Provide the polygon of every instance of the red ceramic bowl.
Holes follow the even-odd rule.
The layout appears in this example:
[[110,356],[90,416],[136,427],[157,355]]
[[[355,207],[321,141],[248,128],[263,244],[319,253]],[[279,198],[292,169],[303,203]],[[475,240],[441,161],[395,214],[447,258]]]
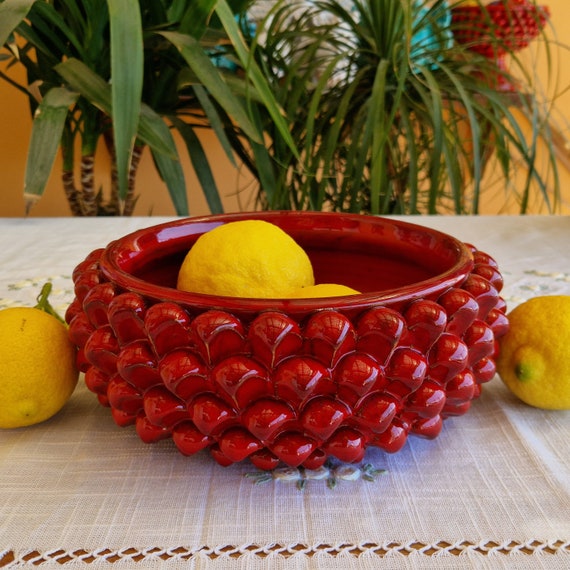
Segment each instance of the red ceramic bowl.
[[[444,418],[465,414],[484,383],[494,377],[497,340],[509,328],[501,296],[502,278],[493,258],[438,231],[392,219],[346,214],[294,212],[265,212],[184,219],[135,232],[91,253],[74,271],[75,299],[65,314],[87,385],[110,410],[118,426],[135,425],[138,435],[147,443],[171,437],[182,454],[190,455],[206,448],[222,466],[249,458],[259,469],[272,469],[281,464],[318,468],[330,456],[347,463],[361,461],[368,445],[396,453],[411,434],[432,439],[439,434]],[[295,238],[311,257],[317,282],[340,282],[364,292],[356,296],[319,299],[269,300],[207,296],[175,290],[176,277],[182,258],[200,235],[221,224],[247,218],[270,220]]]

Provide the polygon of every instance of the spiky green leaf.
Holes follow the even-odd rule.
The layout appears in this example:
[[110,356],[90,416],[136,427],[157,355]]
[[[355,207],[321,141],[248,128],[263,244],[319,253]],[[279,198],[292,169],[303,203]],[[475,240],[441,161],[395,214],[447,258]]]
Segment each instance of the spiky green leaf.
[[[74,90],[78,92],[92,104],[104,112],[107,116],[112,116],[111,87],[106,81],[80,61],[72,58],[56,66],[55,69],[70,86]],[[138,127],[138,137],[156,151],[163,154],[172,159],[176,159],[178,155],[171,138],[164,135],[169,131],[162,119],[148,108],[142,105]]]
[[24,197],[28,205],[35,203],[43,194],[55,160],[70,107],[76,102],[79,95],[64,88],[56,87],[47,92],[36,112],[32,126],[31,138],[28,153],[25,173],[24,192]]
[[216,68],[199,42],[191,36],[174,32],[162,32],[161,34],[180,50],[181,54],[196,75],[198,79],[229,116],[233,118],[246,135],[255,141],[260,142],[262,137],[249,118],[243,106],[241,99],[237,98],[225,82],[218,68]]
[[296,144],[292,137],[282,109],[278,103],[271,89],[265,76],[252,57],[242,36],[231,9],[225,0],[218,0],[216,8],[216,13],[220,19],[224,28],[230,39],[240,61],[264,105],[272,118],[279,133],[282,139],[288,146],[295,156],[299,157],[299,152]]
[[111,69],[112,117],[114,132],[120,198],[125,198],[127,193],[130,161],[137,132],[141,103],[143,79],[143,46],[142,27],[140,9],[138,0],[108,0],[110,23],[111,45]]
[[207,155],[200,140],[191,126],[180,119],[171,118],[173,125],[178,131],[182,137],[186,145],[191,162],[202,189],[211,213],[216,214],[223,213],[224,210],[220,196],[208,159]]
[[36,0],[5,0],[0,3],[0,46],[3,46],[7,41],[14,30],[24,19],[32,6]]

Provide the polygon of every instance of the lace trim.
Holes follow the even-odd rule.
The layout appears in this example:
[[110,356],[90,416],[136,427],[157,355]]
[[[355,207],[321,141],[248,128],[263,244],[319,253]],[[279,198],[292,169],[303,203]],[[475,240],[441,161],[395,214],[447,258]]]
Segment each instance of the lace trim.
[[562,540],[543,541],[535,540],[524,542],[513,541],[499,542],[490,540],[478,542],[463,541],[459,542],[440,541],[434,544],[429,544],[413,541],[407,543],[389,542],[380,544],[371,542],[356,544],[349,543],[308,545],[300,544],[283,545],[277,544],[237,546],[229,545],[214,547],[203,546],[192,549],[185,547],[166,549],[156,547],[144,549],[128,548],[119,550],[101,549],[93,551],[77,550],[70,552],[60,549],[43,552],[35,550],[17,554],[13,551],[0,551],[0,567],[5,568],[15,567],[23,564],[40,566],[44,563],[55,561],[61,565],[78,561],[87,564],[102,560],[111,564],[125,559],[136,562],[145,561],[186,561],[196,558],[209,558],[207,559],[254,557],[265,558],[272,557],[288,558],[294,556],[304,556],[310,558],[316,556],[349,556],[355,558],[365,555],[374,555],[382,558],[395,555],[406,556],[462,556],[468,553],[483,556],[520,554],[529,556],[536,555],[570,555],[570,542]]

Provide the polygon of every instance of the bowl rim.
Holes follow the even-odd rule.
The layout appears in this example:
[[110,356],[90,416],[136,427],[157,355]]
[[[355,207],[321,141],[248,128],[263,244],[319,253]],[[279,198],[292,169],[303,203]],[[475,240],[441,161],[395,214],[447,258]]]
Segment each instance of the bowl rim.
[[[149,226],[129,233],[111,242],[103,249],[99,262],[99,267],[105,277],[121,288],[155,300],[172,302],[198,310],[216,309],[240,312],[258,312],[272,310],[293,313],[318,310],[324,308],[353,310],[368,308],[372,305],[393,305],[416,298],[423,298],[459,285],[467,278],[474,266],[473,254],[467,244],[448,234],[426,226],[390,217],[334,212],[292,211],[272,210],[274,211],[242,212],[185,217]],[[300,298],[288,299],[272,298],[268,299],[220,296],[189,292],[148,282],[124,270],[118,260],[120,252],[128,251],[135,253],[141,249],[136,245],[143,236],[189,225],[204,224],[222,224],[245,219],[259,219],[268,220],[295,216],[301,216],[309,218],[335,218],[350,223],[360,223],[364,220],[374,223],[391,225],[396,228],[425,233],[455,250],[457,259],[451,267],[433,277],[396,288],[339,297]]]

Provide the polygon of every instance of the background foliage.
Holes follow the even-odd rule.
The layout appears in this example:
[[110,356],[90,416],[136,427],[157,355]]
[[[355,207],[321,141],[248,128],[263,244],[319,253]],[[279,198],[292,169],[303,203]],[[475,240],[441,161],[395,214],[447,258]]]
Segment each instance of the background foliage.
[[[131,215],[136,202],[136,173],[143,149],[148,148],[178,214],[188,215],[187,189],[179,153],[188,153],[211,212],[223,210],[209,158],[198,137],[201,129],[211,129],[232,165],[243,164],[255,178],[257,208],[331,210],[381,214],[406,213],[478,213],[485,172],[492,163],[506,192],[515,192],[522,213],[537,198],[554,212],[559,200],[556,160],[549,130],[549,105],[518,52],[524,44],[505,29],[520,27],[520,9],[529,9],[537,32],[527,35],[549,55],[550,44],[543,32],[535,0],[498,0],[506,14],[500,23],[493,20],[479,0],[179,0],[1,0],[0,5],[0,76],[28,97],[34,118],[24,192],[30,206],[42,196],[59,148],[63,157],[62,181],[73,215]],[[113,158],[110,192],[99,187],[95,178],[96,149],[103,140]],[[452,15],[467,4],[479,10],[482,16],[473,23],[458,23]],[[458,41],[459,36],[475,38],[484,24],[489,53],[481,53],[479,40]],[[27,80],[19,85],[7,72],[12,65],[25,67]],[[546,142],[546,167],[537,160],[539,140]],[[499,65],[499,52],[507,55],[508,68]],[[183,148],[174,143],[173,130],[177,132]],[[520,116],[528,120],[529,129],[522,129]]]
[[[518,181],[520,212],[526,212],[530,194],[535,192],[551,211],[556,209],[559,200],[554,149],[550,143],[548,102],[518,53],[524,42],[514,36],[520,17],[516,1],[500,0],[506,15],[501,22],[492,21],[479,1],[468,2],[482,14],[477,21],[457,23],[451,15],[466,3],[462,1],[322,0],[311,2],[277,2],[259,24],[250,41],[257,63],[264,71],[280,104],[285,108],[301,159],[294,157],[262,109],[260,119],[271,142],[244,157],[259,179],[258,205],[272,209],[321,209],[379,214],[412,213],[478,213],[485,169],[491,158],[496,162],[506,189],[517,167],[523,174],[522,184]],[[550,49],[534,2],[526,2],[527,24],[546,53]],[[457,42],[457,34],[475,38],[486,25],[486,55],[471,42]],[[546,142],[548,166],[539,168],[535,151],[540,138]],[[530,129],[525,132],[519,123],[521,115],[529,119]],[[509,69],[498,65],[507,57]],[[506,57],[488,57],[490,52]]]

